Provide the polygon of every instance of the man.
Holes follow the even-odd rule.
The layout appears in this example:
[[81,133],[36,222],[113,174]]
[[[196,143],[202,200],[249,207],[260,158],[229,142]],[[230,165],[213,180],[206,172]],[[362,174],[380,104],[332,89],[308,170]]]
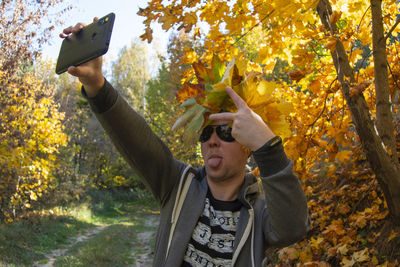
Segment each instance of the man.
[[[241,266],[262,266],[266,248],[272,246],[283,247],[300,240],[309,228],[309,220],[306,200],[298,179],[294,173],[292,163],[284,152],[281,139],[275,135],[259,116],[230,88],[225,88],[238,109],[237,113],[222,113],[209,115],[212,124],[203,129],[200,138],[204,167],[195,169],[174,158],[169,150],[151,130],[141,116],[136,113],[104,78],[102,72],[102,59],[98,58],[78,67],[70,67],[67,72],[79,78],[83,85],[82,92],[87,98],[96,116],[121,153],[140,176],[160,206],[160,223],[156,239],[154,262],[153,266]],[[253,175],[245,174],[245,166],[250,153],[254,156],[261,173],[261,184]],[[80,23],[65,29],[60,36],[65,39],[69,34],[79,32],[85,25]]]

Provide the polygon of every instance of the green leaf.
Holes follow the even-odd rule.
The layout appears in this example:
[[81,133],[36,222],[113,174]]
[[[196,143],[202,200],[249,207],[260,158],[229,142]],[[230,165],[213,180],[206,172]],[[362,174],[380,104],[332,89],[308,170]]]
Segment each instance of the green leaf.
[[188,99],[183,103],[180,105],[183,107],[189,107],[196,104],[196,100],[194,98],[190,98]]
[[182,127],[187,124],[188,120],[189,121],[195,116],[199,105],[197,104],[190,106],[176,121],[172,127],[171,130],[173,130],[173,131]]
[[214,55],[212,61],[212,73],[214,77],[214,83],[216,83],[220,82],[225,72],[225,66],[223,62],[221,61],[217,55]]
[[200,131],[201,128],[204,122],[204,115],[207,110],[207,109],[199,105],[195,105],[196,114],[190,122],[189,122],[185,128],[184,134],[184,138],[186,142],[191,143],[195,143],[199,139]]

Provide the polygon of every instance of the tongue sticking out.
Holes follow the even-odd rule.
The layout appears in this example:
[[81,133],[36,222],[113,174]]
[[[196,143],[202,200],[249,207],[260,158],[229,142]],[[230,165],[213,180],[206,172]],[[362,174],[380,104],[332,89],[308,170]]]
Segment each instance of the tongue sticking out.
[[222,158],[218,157],[214,157],[209,159],[208,160],[208,165],[212,168],[216,168],[221,164],[222,160]]

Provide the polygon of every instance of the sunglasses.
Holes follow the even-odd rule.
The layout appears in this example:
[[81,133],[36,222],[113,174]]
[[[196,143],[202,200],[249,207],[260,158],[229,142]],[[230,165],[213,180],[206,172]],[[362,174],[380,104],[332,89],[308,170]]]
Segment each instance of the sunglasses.
[[215,128],[217,135],[222,141],[229,142],[233,142],[236,140],[232,137],[231,133],[232,129],[229,125],[209,125],[204,128],[200,136],[199,141],[202,143],[207,142],[211,137],[213,133]]

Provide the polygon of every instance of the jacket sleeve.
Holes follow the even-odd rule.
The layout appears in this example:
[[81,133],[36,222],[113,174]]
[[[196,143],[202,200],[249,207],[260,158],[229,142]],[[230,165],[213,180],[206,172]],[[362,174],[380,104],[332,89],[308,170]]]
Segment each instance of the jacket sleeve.
[[260,174],[265,196],[265,205],[263,217],[263,228],[264,236],[269,246],[282,247],[287,246],[302,239],[310,227],[310,222],[306,199],[299,180],[293,171],[293,165],[291,160],[286,157],[282,144],[270,148],[264,146],[253,153],[254,158],[260,170]]
[[153,132],[142,117],[126,102],[110,84],[106,81],[103,87],[95,97],[91,98],[87,97],[83,87],[81,92],[87,99],[95,115],[113,142],[116,147],[139,176],[148,189],[152,192],[157,201],[161,206],[165,202],[173,188],[177,182],[185,166],[185,164],[175,159],[170,151],[166,146]]

